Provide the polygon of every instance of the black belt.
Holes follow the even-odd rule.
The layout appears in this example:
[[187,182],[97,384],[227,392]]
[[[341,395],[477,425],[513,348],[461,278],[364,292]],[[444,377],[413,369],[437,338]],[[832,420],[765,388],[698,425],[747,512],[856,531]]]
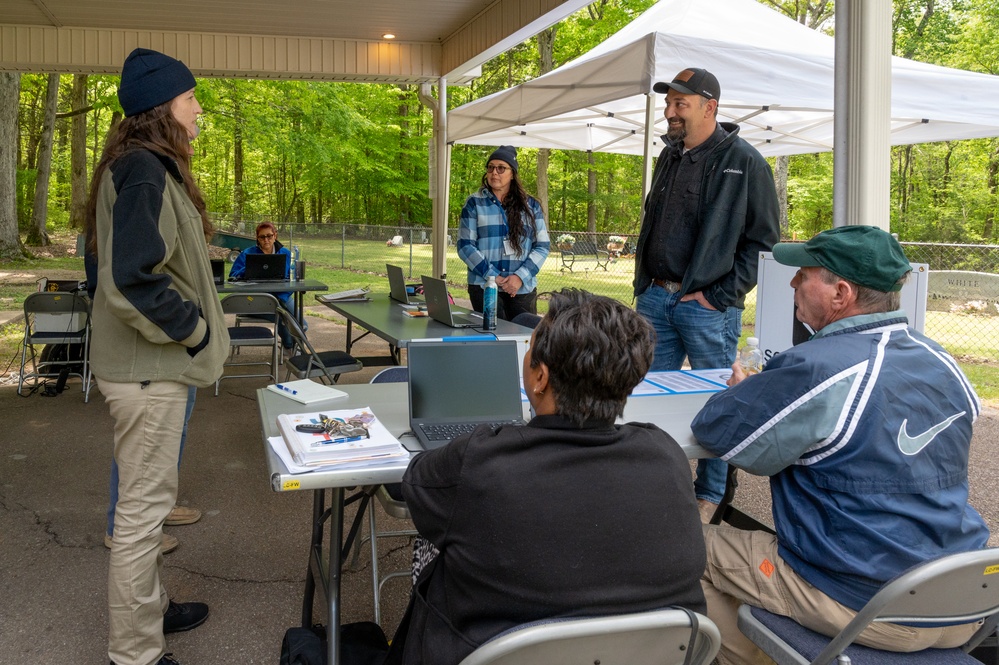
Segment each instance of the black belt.
[[658,286],[666,290],[670,293],[678,293],[681,287],[681,283],[662,279],[653,279],[652,282],[653,285]]

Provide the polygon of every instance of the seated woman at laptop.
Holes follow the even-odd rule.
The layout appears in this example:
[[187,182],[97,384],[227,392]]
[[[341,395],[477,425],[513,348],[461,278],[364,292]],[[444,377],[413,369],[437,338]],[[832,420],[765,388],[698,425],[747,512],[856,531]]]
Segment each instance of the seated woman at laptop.
[[388,663],[457,663],[489,638],[520,624],[545,618],[613,615],[678,605],[704,614],[706,606],[699,582],[706,560],[689,465],[682,449],[670,436],[655,426],[637,423],[615,425],[630,392],[647,373],[653,354],[652,330],[640,314],[613,299],[570,289],[552,294],[549,310],[536,328],[523,364],[524,386],[536,416],[523,427],[479,428],[443,447],[416,455],[405,475],[402,490],[417,528],[441,553],[422,571],[411,601],[408,630],[395,635]]
[[[263,222],[256,227],[256,246],[250,247],[242,251],[233,263],[229,273],[229,279],[234,280],[244,279],[246,267],[246,254],[278,254],[286,256],[286,264],[290,266],[291,252],[278,241],[276,228],[271,222]],[[277,298],[282,307],[294,314],[294,308],[291,292],[272,293]],[[283,322],[279,321],[279,332],[284,349],[290,349],[293,344],[293,339]],[[303,330],[308,328],[307,324],[303,322]]]

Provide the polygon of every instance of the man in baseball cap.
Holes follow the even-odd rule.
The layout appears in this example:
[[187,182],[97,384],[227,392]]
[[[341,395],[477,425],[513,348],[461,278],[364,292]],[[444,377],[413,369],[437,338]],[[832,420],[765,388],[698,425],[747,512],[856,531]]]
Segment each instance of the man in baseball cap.
[[665,94],[671,89],[685,95],[699,95],[710,100],[719,100],[721,92],[718,80],[711,72],[700,68],[687,68],[678,73],[671,82],[657,82],[653,88],[656,93]]
[[[741,328],[745,295],[756,286],[759,253],[768,251],[779,238],[779,207],[771,169],[759,152],[738,136],[739,126],[716,119],[721,91],[717,77],[703,68],[690,67],[681,70],[670,82],[655,82],[654,91],[666,95],[665,117],[667,124],[664,148],[656,164],[636,249],[636,267],[634,285],[637,307],[658,333],[652,370],[679,370],[687,359],[693,369],[729,367],[735,359]],[[727,468],[721,460],[700,460],[694,485],[703,521],[712,519],[724,494]]]
[[[707,563],[702,581],[710,617],[723,633],[719,662],[726,665],[765,662],[762,654],[737,628],[736,609],[743,603],[768,609],[829,637],[841,630],[887,581],[909,568],[938,557],[986,547],[990,532],[979,514],[968,502],[968,460],[972,428],[981,406],[970,383],[944,349],[910,327],[900,304],[900,289],[911,267],[895,237],[873,226],[847,226],[822,232],[805,243],[779,243],[772,249],[777,262],[800,268],[791,282],[798,318],[816,331],[809,340],[774,355],[759,374],[747,377],[736,362],[728,389],[711,397],[691,425],[699,444],[740,469],[769,478],[776,535],[712,526],[704,527]],[[877,623],[861,632],[859,643],[879,649],[900,652],[953,647],[965,643],[976,630],[975,623],[926,628]]]
[[893,236],[877,227],[858,225],[850,225],[821,232],[805,243],[779,243],[773,248],[774,258],[781,264],[797,267],[824,267],[830,272],[858,285],[881,292],[892,292],[901,290],[901,278],[911,271],[911,266],[900,245]]

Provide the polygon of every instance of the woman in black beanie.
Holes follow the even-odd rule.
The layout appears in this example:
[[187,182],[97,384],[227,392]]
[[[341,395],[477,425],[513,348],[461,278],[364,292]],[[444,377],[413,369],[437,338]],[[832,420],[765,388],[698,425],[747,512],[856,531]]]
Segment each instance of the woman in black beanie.
[[480,313],[483,308],[483,288],[489,276],[494,276],[498,289],[497,316],[508,321],[525,311],[536,315],[537,275],[549,252],[549,238],[542,209],[537,200],[527,194],[518,177],[519,166],[514,146],[501,146],[490,155],[480,189],[468,198],[461,212],[459,235],[457,246],[458,254],[468,267],[468,291],[473,309]]
[[177,664],[165,651],[165,633],[194,629],[208,617],[207,604],[171,602],[162,581],[162,528],[176,502],[179,456],[188,405],[195,387],[211,386],[220,374],[230,344],[205,245],[212,232],[203,197],[190,171],[191,143],[198,134],[197,117],[203,112],[194,94],[195,78],[183,63],[159,52],[138,48],[124,62],[118,96],[126,117],[110,135],[91,184],[86,223],[87,242],[86,265],[92,308],[91,368],[114,421],[114,457],[119,473],[109,574],[109,658],[118,665]]

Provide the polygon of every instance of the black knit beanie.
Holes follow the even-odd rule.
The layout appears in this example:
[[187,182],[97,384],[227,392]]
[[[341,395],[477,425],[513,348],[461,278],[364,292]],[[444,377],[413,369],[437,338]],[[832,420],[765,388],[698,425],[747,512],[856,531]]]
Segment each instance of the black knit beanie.
[[136,48],[129,54],[123,65],[120,84],[118,90],[118,98],[126,117],[130,117],[151,109],[173,99],[183,93],[194,88],[196,84],[193,74],[182,62],[159,52],[143,48]]
[[516,148],[513,146],[505,145],[507,146],[501,146],[492,153],[487,160],[487,164],[493,160],[501,160],[510,165],[514,172],[518,172],[519,168],[518,166]]

